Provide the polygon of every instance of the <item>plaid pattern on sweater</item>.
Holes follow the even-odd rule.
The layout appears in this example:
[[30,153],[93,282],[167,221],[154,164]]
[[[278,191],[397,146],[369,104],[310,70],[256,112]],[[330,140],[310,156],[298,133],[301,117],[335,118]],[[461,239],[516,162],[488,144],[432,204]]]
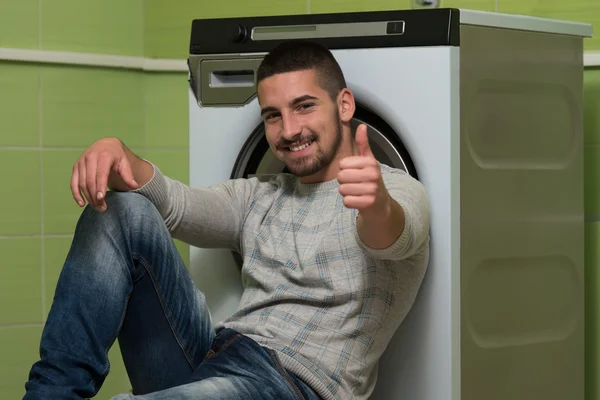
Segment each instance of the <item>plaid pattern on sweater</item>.
[[227,248],[239,251],[243,258],[242,280],[244,291],[238,312],[216,326],[232,328],[250,337],[260,344],[275,350],[283,366],[308,384],[324,399],[368,399],[376,382],[378,360],[399,325],[411,307],[426,270],[429,251],[429,208],[427,196],[422,185],[403,171],[381,164],[385,184],[392,197],[403,207],[406,217],[405,230],[395,243],[387,249],[371,249],[362,242],[356,230],[357,211],[344,206],[336,180],[315,184],[302,184],[295,176],[282,174],[268,182],[261,182],[256,178],[231,180],[206,188],[194,189],[164,176],[155,165],[153,179],[138,191],[148,197],[157,207],[174,237],[198,247]]

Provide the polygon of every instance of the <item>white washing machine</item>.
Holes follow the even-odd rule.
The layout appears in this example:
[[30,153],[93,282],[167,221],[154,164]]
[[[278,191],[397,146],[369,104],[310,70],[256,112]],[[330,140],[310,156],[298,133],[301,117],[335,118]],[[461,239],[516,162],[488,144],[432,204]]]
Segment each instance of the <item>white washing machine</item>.
[[[266,142],[255,92],[255,72],[264,54],[283,39],[312,39],[329,47],[339,62],[358,104],[354,123],[367,123],[372,148],[381,162],[406,170],[425,184],[431,200],[431,254],[428,272],[413,309],[402,324],[380,362],[378,383],[372,399],[433,400],[576,400],[584,397],[584,239],[582,117],[583,38],[591,35],[591,25],[453,9],[438,9],[198,20],[192,23],[190,54],[190,178],[192,187],[205,187],[227,179],[280,173],[286,168],[272,154]],[[226,250],[191,248],[191,268],[194,279],[207,296],[213,319],[218,322],[234,312],[242,291],[239,257]]]

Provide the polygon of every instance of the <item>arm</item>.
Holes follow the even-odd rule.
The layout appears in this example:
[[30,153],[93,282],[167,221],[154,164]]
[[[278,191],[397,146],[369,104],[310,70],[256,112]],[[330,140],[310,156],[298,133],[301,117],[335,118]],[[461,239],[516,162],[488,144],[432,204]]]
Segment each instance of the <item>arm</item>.
[[227,248],[239,251],[240,235],[247,210],[260,183],[257,179],[236,179],[217,184],[207,188],[192,188],[180,182],[164,176],[157,166],[149,164],[153,170],[153,175],[147,183],[135,191],[150,199],[157,208],[173,237],[195,246],[207,248]]
[[407,258],[417,253],[428,243],[430,218],[428,197],[422,184],[406,173],[389,169],[383,176],[386,192],[384,206],[365,213],[360,213],[356,220],[356,236],[358,243],[374,257],[385,259],[402,259]]
[[78,159],[74,166],[71,181],[71,188],[74,199],[82,208],[85,204],[84,199],[99,212],[106,211],[105,193],[107,186],[115,191],[133,191],[143,195],[152,201],[163,218],[172,236],[199,247],[223,247],[239,250],[239,236],[247,210],[256,190],[259,186],[259,179],[242,179],[225,182],[206,189],[192,189],[181,183],[164,176],[158,168],[151,163],[138,157],[117,138],[104,138],[92,144]]

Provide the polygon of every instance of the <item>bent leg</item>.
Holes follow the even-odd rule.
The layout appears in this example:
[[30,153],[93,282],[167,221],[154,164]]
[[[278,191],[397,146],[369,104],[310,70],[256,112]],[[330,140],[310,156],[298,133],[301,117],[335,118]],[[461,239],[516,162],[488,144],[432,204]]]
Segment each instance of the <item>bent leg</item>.
[[122,353],[135,393],[146,393],[179,385],[187,381],[208,350],[214,336],[203,295],[194,285],[186,268],[159,213],[149,200],[139,194],[109,192],[106,197],[107,211],[101,214],[88,206],[81,215],[70,250],[60,275],[51,309],[42,336],[40,347],[40,360],[31,368],[25,399],[45,398],[78,399],[95,396],[109,372],[108,351],[118,336]]

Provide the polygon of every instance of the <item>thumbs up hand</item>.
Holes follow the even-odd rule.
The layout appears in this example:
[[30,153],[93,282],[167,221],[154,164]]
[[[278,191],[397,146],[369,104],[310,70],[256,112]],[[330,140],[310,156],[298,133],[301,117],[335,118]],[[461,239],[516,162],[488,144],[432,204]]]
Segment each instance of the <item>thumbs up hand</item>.
[[390,202],[391,199],[385,187],[381,173],[380,167],[370,148],[367,135],[367,125],[361,124],[357,129],[355,137],[355,143],[358,155],[347,157],[341,160],[340,165],[340,171],[337,177],[339,184],[339,192],[343,197],[344,205],[349,208],[358,209],[363,216],[368,215],[385,215],[389,212]]

